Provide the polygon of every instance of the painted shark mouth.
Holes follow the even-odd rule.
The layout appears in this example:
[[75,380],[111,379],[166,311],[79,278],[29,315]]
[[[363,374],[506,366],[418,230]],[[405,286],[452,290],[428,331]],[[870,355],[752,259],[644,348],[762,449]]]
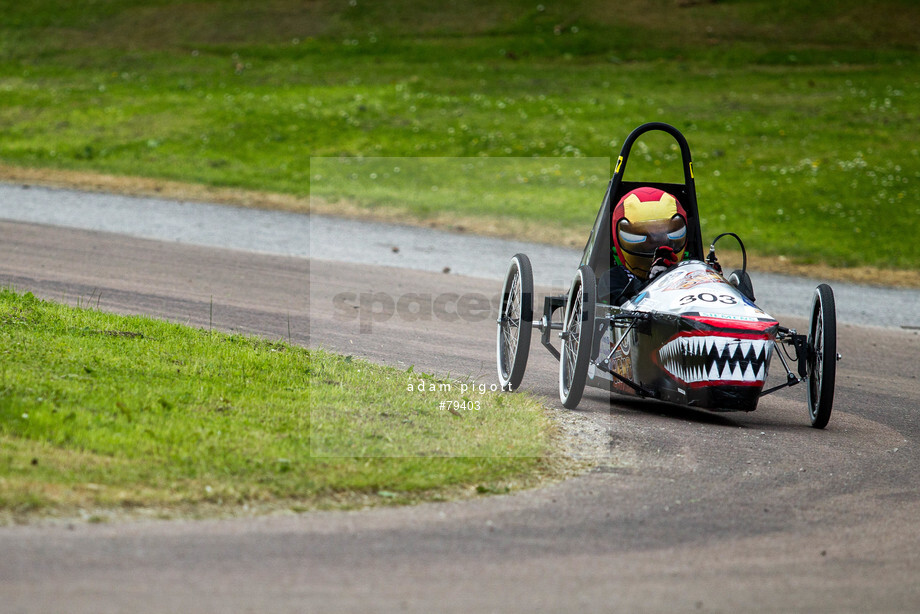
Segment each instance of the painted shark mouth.
[[765,381],[773,344],[769,337],[739,334],[731,335],[703,334],[677,335],[660,348],[658,354],[660,366],[676,379],[691,387],[722,385],[745,386],[762,386]]

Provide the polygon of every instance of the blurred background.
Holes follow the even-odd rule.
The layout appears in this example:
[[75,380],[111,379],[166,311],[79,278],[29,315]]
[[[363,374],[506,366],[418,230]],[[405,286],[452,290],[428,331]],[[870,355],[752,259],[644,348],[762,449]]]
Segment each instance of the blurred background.
[[[241,190],[258,206],[277,206],[279,193],[286,207],[307,211],[312,192],[314,211],[342,210],[354,215],[580,246],[588,234],[621,144],[633,127],[648,121],[670,122],[685,134],[693,151],[704,239],[729,230],[741,234],[749,249],[769,262],[920,271],[914,239],[920,232],[920,5],[912,0],[719,0],[462,0],[270,0],[257,3],[239,0],[91,0],[79,2],[0,0],[0,176],[12,181],[26,170],[51,177],[114,176],[106,189],[130,188],[140,178]],[[679,153],[666,136],[651,135],[638,143],[627,172],[630,179],[680,178]],[[383,174],[400,165],[385,160],[353,170],[355,158],[428,158],[416,180],[385,183]],[[469,173],[438,172],[437,158],[469,158]],[[477,174],[476,157],[508,159]]]

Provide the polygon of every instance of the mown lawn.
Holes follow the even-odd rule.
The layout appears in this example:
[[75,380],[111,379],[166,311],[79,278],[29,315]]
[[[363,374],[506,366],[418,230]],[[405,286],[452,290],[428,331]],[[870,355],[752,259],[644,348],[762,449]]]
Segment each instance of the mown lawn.
[[[548,240],[585,234],[603,194],[608,160],[631,129],[648,120],[668,121],[686,133],[694,153],[705,238],[725,230],[737,231],[758,253],[832,265],[920,268],[920,257],[905,247],[920,230],[920,150],[917,145],[920,90],[917,29],[920,5],[908,0],[814,2],[627,0],[436,2],[432,0],[349,2],[120,0],[73,4],[39,0],[26,3],[0,1],[0,162],[15,167],[60,168],[169,179],[347,201],[353,209],[418,222],[431,220],[472,229]],[[507,180],[496,181],[494,170],[446,172],[434,184],[426,175],[385,185],[380,174],[349,183],[331,171],[340,157],[454,158],[452,170],[478,157],[513,158]],[[675,155],[667,142],[652,139],[628,168],[635,178],[665,176]],[[552,167],[556,157],[584,159],[584,168],[551,185],[527,186],[519,179]]]
[[[211,332],[141,317],[118,316],[41,301],[30,295],[0,289],[0,524],[44,516],[81,515],[100,520],[115,512],[170,517],[310,509],[438,499],[468,493],[505,491],[537,483],[555,471],[549,459],[552,428],[542,405],[526,395],[501,395],[473,388],[461,393],[463,383],[374,365],[354,358],[257,338]],[[409,385],[427,387],[423,393],[407,393]]]

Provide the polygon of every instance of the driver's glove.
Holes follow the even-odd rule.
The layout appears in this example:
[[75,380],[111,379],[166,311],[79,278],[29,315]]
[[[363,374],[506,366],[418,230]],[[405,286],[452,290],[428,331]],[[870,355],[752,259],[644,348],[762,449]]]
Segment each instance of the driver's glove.
[[651,280],[672,266],[678,263],[678,257],[674,250],[668,246],[659,246],[654,253],[654,258],[649,272],[648,279]]

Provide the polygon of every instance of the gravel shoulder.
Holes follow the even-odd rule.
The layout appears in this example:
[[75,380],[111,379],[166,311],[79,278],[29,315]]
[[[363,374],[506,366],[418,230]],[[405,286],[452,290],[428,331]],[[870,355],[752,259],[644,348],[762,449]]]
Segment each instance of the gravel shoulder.
[[[516,241],[402,225],[295,212],[111,194],[95,194],[90,198],[80,191],[0,184],[0,219],[93,230],[143,238],[277,255],[402,268],[497,280],[503,279],[510,257],[517,252],[527,253],[533,263],[536,283],[564,294],[581,257],[581,250],[522,241]],[[913,329],[920,326],[920,289],[859,284],[833,281],[840,322],[872,326]],[[759,305],[774,316],[796,316],[807,314],[815,285],[829,279],[816,274],[806,277],[755,271],[753,275]]]

